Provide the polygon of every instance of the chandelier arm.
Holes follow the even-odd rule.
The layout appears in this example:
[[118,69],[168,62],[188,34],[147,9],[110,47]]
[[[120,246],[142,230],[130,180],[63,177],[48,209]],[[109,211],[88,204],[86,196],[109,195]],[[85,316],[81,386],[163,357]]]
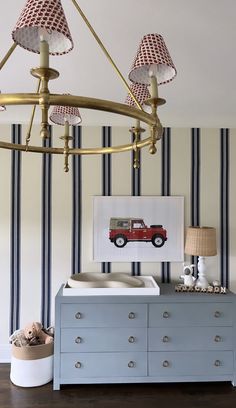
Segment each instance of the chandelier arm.
[[102,42],[93,28],[85,15],[76,1],[77,0],[72,0],[72,2],[84,21],[92,34],[102,50],[115,70],[116,72],[123,82],[128,92],[131,96],[138,107],[139,109],[143,111],[143,109],[141,105],[133,93],[124,77],[119,69],[110,55]]
[[64,147],[64,171],[67,172],[69,171],[69,164],[68,160],[69,156],[69,142],[70,138],[68,137],[66,137],[64,141],[65,142]]
[[[29,142],[30,140],[32,127],[35,114],[36,106],[35,104],[32,109],[32,112],[30,121],[28,130],[26,136],[26,152],[28,149]],[[39,93],[41,83],[41,79],[38,79],[38,83],[36,93]]]
[[0,70],[1,70],[11,55],[15,49],[17,45],[18,44],[14,42],[6,54],[3,58],[1,62],[0,63]]
[[[69,149],[68,154],[75,155],[83,155],[117,153],[130,151],[134,150],[133,142],[129,144],[110,147],[98,148],[81,148]],[[60,154],[64,154],[64,148],[47,147],[35,146],[28,146],[28,152],[39,153]],[[0,141],[0,148],[9,150],[26,151],[26,145],[18,144],[7,142]],[[140,148],[150,145],[151,141],[150,137],[138,142],[137,143],[137,147]]]
[[139,156],[140,148],[138,148],[138,143],[140,140],[140,138],[142,130],[139,125],[139,127],[133,128],[133,132],[135,137],[134,140],[134,160],[133,167],[136,169],[140,168]]
[[[81,96],[68,95],[48,94],[48,103],[50,106],[59,105],[70,106],[88,109],[110,112],[140,120],[141,121],[149,125],[155,125],[159,126],[159,121],[157,122],[156,115],[142,111],[136,108],[131,107],[127,105],[116,102]],[[14,94],[0,94],[0,105],[36,105],[40,104],[40,95],[36,93],[16,93]],[[158,105],[161,105],[165,103],[164,99],[158,98]]]
[[39,103],[39,94],[35,93],[22,93],[6,94],[2,94],[4,93],[0,94],[0,104],[2,100],[3,102],[4,100],[4,105],[38,105]]

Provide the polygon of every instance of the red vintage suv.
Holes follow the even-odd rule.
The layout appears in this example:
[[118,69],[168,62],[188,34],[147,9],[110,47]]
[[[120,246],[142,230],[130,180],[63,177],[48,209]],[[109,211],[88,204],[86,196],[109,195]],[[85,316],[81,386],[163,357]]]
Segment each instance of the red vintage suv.
[[130,241],[137,241],[152,242],[153,245],[158,248],[162,247],[167,239],[167,232],[162,225],[150,225],[150,228],[144,223],[143,219],[135,218],[110,218],[110,224],[109,237],[110,241],[114,243],[115,247],[122,248]]

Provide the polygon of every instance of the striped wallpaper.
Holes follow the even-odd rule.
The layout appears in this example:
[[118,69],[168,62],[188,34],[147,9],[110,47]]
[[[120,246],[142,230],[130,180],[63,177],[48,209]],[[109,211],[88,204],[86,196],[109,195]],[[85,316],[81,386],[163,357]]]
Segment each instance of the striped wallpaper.
[[[10,219],[11,229],[10,254],[10,274],[11,278],[10,295],[10,332],[19,327],[20,318],[21,272],[21,210],[20,212],[21,204],[21,153],[16,151],[12,151],[11,164],[12,164],[11,173],[11,221]],[[11,143],[21,143],[21,129],[20,125],[12,125],[12,132]]]
[[[81,226],[82,208],[82,191],[81,193],[82,181],[81,156],[73,156],[72,161],[72,240],[71,263],[71,274],[75,274],[80,269],[81,263],[81,248],[82,230]],[[81,127],[77,126],[73,128],[73,148],[81,148]]]
[[[141,151],[139,151],[138,154],[138,159],[139,167],[135,168],[133,166],[135,158],[135,152],[132,152],[131,157],[131,195],[134,196],[140,196],[141,194],[141,169],[142,165],[141,158]],[[135,276],[141,275],[141,263],[139,262],[132,262],[131,265],[131,273],[134,277]],[[133,143],[135,140],[135,136],[132,132],[131,137]]]
[[[162,196],[171,196],[171,129],[169,128],[164,128],[163,136],[162,141],[162,147],[161,164],[162,168],[161,177],[161,192]],[[169,283],[170,281],[171,267],[170,262],[162,262],[161,279],[163,283]]]
[[[111,196],[112,194],[112,168],[111,163],[112,159],[112,155],[108,154],[104,154],[103,156],[102,154],[102,195],[105,196]],[[105,126],[102,129],[102,147],[108,147],[112,146],[112,131],[111,127]],[[110,273],[111,271],[111,263],[109,262],[102,262],[101,267],[101,272],[106,273]]]
[[[41,246],[42,248],[41,265],[42,282],[41,287],[41,321],[45,328],[46,327],[50,326],[51,310],[51,277],[52,273],[51,264],[52,228],[52,161],[53,157],[49,154],[42,154],[42,202],[41,206],[42,216],[42,229]],[[52,132],[52,128],[50,125],[50,138],[43,141],[43,147],[52,147],[52,142],[53,136]]]
[[[99,264],[92,261],[92,236],[93,232],[92,201],[93,195],[160,195],[165,196],[176,195],[185,197],[185,225],[208,225],[217,227],[218,247],[218,255],[207,260],[209,278],[220,279],[223,285],[236,290],[235,258],[236,218],[234,210],[236,203],[236,189],[231,180],[231,174],[235,174],[236,129],[177,129],[165,128],[162,140],[159,144],[157,154],[152,156],[145,149],[140,152],[140,169],[133,170],[134,153],[129,153],[87,157],[75,157],[71,158],[69,174],[63,172],[63,157],[45,155],[36,157],[27,153],[11,152],[0,150],[0,185],[1,189],[0,210],[0,223],[1,227],[0,242],[0,266],[3,277],[3,284],[0,305],[5,317],[0,329],[0,344],[8,344],[8,334],[32,320],[41,320],[46,327],[54,323],[54,295],[69,275],[82,271],[98,271],[105,273],[124,271],[133,275],[154,274],[161,282],[170,282],[179,278],[182,271],[182,264],[164,262],[160,264],[135,262],[129,263],[117,263],[103,262]],[[133,140],[134,136],[127,128],[95,127],[73,127],[73,146],[108,146]],[[15,143],[19,143],[25,130],[23,125],[1,126],[1,130]],[[57,128],[51,127],[52,139],[44,143],[59,145]],[[36,136],[38,132],[37,126],[34,131]],[[186,259],[195,263],[196,259]]]
[[[200,220],[200,179],[201,175],[200,160],[200,128],[192,128],[191,131],[191,194],[190,198],[191,206],[191,212],[190,217],[192,226],[197,226],[201,225]],[[194,271],[197,278],[197,257],[192,255],[191,259],[191,263],[195,265]]]
[[229,287],[229,230],[230,226],[229,211],[229,193],[230,195],[229,186],[230,169],[229,152],[230,145],[229,134],[229,129],[221,129],[220,136],[220,196],[220,267],[221,281],[224,286]]

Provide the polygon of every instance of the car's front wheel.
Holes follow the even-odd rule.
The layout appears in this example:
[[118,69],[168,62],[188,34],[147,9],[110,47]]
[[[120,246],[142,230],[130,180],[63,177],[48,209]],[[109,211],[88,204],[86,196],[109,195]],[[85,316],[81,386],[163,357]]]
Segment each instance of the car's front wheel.
[[127,243],[127,239],[124,235],[120,234],[114,237],[114,242],[115,246],[119,248],[123,248]]
[[152,238],[152,243],[154,246],[159,248],[163,246],[165,242],[164,238],[162,238],[164,237],[158,234],[155,234]]

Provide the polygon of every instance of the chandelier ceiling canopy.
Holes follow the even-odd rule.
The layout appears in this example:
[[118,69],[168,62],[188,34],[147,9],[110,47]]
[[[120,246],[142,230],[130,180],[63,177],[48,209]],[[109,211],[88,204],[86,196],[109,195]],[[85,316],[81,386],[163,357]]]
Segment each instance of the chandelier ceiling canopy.
[[[67,94],[55,94],[49,92],[49,81],[55,79],[59,76],[59,72],[52,68],[50,56],[65,54],[72,50],[74,45],[62,5],[61,0],[27,0],[14,29],[12,33],[13,44],[0,63],[0,71],[18,45],[31,52],[40,54],[39,67],[31,69],[31,75],[39,80],[36,93],[18,93],[10,94],[0,93],[0,110],[4,110],[6,105],[32,105],[32,113],[24,144],[16,144],[0,141],[0,148],[40,153],[64,154],[64,170],[69,171],[68,159],[71,154],[97,154],[135,151],[134,167],[138,167],[138,153],[141,148],[148,146],[151,154],[156,153],[156,144],[162,135],[162,126],[157,114],[157,107],[165,103],[164,99],[159,98],[158,91],[158,86],[169,82],[176,76],[176,70],[163,38],[160,34],[150,34],[144,35],[128,76],[131,84],[127,82],[81,9],[76,0],[71,0],[72,5],[82,18],[96,41],[104,53],[127,90],[128,94],[125,103]],[[75,148],[69,147],[69,142],[72,138],[69,133],[69,125],[79,125],[81,121],[81,115],[79,109],[92,109],[130,117],[136,121],[130,130],[134,135],[134,142],[123,145],[100,148]],[[51,121],[56,124],[65,126],[64,134],[61,138],[65,144],[62,148],[35,146],[31,145],[30,139],[36,106],[41,108],[41,129],[40,134],[43,139],[50,137],[48,128]],[[149,134],[144,138],[140,138],[144,130],[140,127],[140,122],[146,123]],[[149,111],[145,111],[143,107],[148,107]]]

